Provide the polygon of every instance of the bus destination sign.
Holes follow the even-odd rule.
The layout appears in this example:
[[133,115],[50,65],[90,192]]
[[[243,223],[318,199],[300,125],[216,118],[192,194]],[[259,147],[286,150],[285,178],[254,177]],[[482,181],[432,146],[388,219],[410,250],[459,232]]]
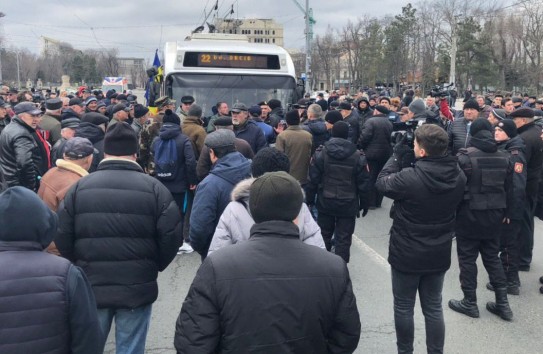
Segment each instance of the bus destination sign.
[[254,54],[226,53],[192,52],[185,55],[184,66],[195,67],[233,68],[244,69],[280,69],[279,60],[278,55],[252,55]]

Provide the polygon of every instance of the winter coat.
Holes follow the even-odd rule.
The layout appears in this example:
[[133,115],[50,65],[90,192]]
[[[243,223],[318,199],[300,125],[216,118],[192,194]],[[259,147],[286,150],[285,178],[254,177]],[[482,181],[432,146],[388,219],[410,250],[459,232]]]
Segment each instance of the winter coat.
[[73,118],[81,119],[81,117],[74,111],[70,108],[66,108],[62,111],[60,120],[62,121],[66,119]]
[[[199,181],[203,180],[209,173],[213,165],[209,153],[209,148],[205,145],[197,162],[196,171],[197,177]],[[254,154],[248,142],[244,141],[246,140],[236,138],[234,142],[235,147],[237,151],[241,153],[246,159],[253,160]]]
[[164,180],[159,176],[155,176],[172,193],[183,193],[188,189],[189,185],[196,185],[198,182],[196,175],[196,158],[193,150],[191,141],[186,135],[182,133],[179,125],[170,123],[165,123],[160,130],[159,137],[155,138],[152,147],[152,151],[153,159],[156,160],[157,147],[160,140],[164,141],[174,139],[176,144],[177,154],[177,172],[175,178],[172,180]]
[[15,116],[12,121],[2,132],[0,136],[0,167],[2,169],[7,187],[22,186],[35,191],[37,188],[38,177],[40,176],[38,167],[42,162],[42,157],[39,145],[33,135],[36,134],[34,129],[22,121],[19,117]]
[[202,126],[199,118],[190,116],[184,118],[181,127],[184,134],[190,139],[193,144],[193,149],[195,154],[195,158],[198,159],[202,150],[204,146],[205,139],[207,135],[206,131]]
[[312,120],[307,120],[302,126],[302,128],[312,134],[312,142],[311,155],[312,157],[317,148],[325,143],[329,139],[330,135],[327,129],[325,121],[321,119],[316,119]]
[[512,186],[513,200],[513,205],[508,207],[508,214],[505,216],[510,219],[517,220],[521,220],[523,216],[525,196],[526,196],[526,184],[528,171],[525,154],[525,149],[526,147],[521,137],[518,135],[508,140],[498,143],[498,150],[507,152],[512,165],[513,165],[513,182]]
[[45,114],[42,116],[42,120],[40,124],[40,128],[46,131],[50,132],[50,137],[49,141],[53,146],[57,141],[61,139],[61,125],[60,121],[61,117],[60,116],[56,116],[49,114]]
[[243,139],[248,142],[252,149],[255,154],[261,149],[267,146],[266,138],[265,138],[261,128],[252,120],[247,120],[243,126],[234,126],[234,132],[237,138]]
[[359,118],[358,114],[355,114],[353,109],[349,115],[349,116],[345,117],[343,120],[349,124],[349,139],[353,144],[357,144],[359,138],[360,132],[362,127],[360,127],[359,122]]
[[88,122],[82,122],[76,129],[75,136],[89,139],[98,153],[93,155],[93,161],[91,166],[88,172],[93,172],[97,170],[99,163],[103,160],[104,156],[104,140],[105,134],[101,127]]
[[7,114],[6,115],[3,119],[0,119],[0,135],[2,132],[5,128],[11,121],[11,120]]
[[[355,145],[348,140],[340,138],[332,138],[322,146],[324,147],[318,148],[311,162],[309,173],[309,181],[306,188],[308,201],[314,201],[318,193],[316,206],[319,212],[329,215],[340,217],[355,217],[359,211],[367,207],[367,196],[369,185],[369,176],[365,158],[362,152],[358,151]],[[325,183],[333,183],[337,182],[330,178],[332,174],[344,180],[351,178],[351,183],[348,192],[342,189],[341,192],[347,194],[352,194],[353,198],[344,195],[340,197],[332,197],[327,195]],[[357,153],[356,164],[352,165],[352,174],[345,176],[341,173],[351,166],[343,166],[339,172],[336,166],[341,164]],[[326,159],[328,166],[326,166],[324,153],[328,155]],[[332,168],[327,173],[328,167]]]
[[68,190],[76,181],[89,174],[86,170],[68,160],[59,159],[57,166],[48,171],[43,177],[40,182],[40,186],[38,191],[38,195],[52,211],[56,211]]
[[311,157],[312,141],[313,139],[311,134],[303,129],[298,125],[288,126],[288,128],[277,136],[275,148],[280,151],[285,153],[288,157],[290,162],[290,174],[303,185],[307,183],[309,165]]
[[[0,238],[0,323],[0,353],[21,353],[36,354],[40,353],[63,354],[73,353],[90,354],[102,354],[104,339],[99,325],[95,299],[89,283],[81,270],[65,259],[43,252],[44,248],[51,243],[56,232],[56,215],[42,203],[40,207],[48,211],[32,209],[32,214],[25,218],[13,218],[10,226],[3,225],[4,230],[15,230],[19,232],[2,232]],[[20,187],[15,187],[4,193],[11,193],[10,197],[26,202],[28,197],[23,197],[21,191],[29,192]]]
[[257,116],[256,118],[252,118],[252,119],[259,127],[262,131],[264,135],[267,144],[269,144],[275,141],[275,137],[276,138],[274,129],[259,118]]
[[163,271],[176,255],[178,248],[182,243],[182,225],[179,210],[170,193],[158,180],[145,174],[137,163],[125,159],[109,158],[101,162],[97,171],[81,179],[69,190],[59,211],[59,231],[55,242],[61,254],[82,268],[89,278],[95,294],[98,308],[132,309],[153,303],[157,299],[158,291],[157,277],[159,271]]
[[523,140],[526,146],[525,153],[527,164],[527,169],[526,196],[535,196],[538,192],[540,178],[543,165],[543,142],[540,137],[541,135],[541,128],[534,123],[530,123],[518,128],[518,134]]
[[414,167],[401,169],[396,159],[393,155],[385,165],[377,179],[376,188],[387,197],[393,199],[394,203],[390,213],[393,222],[390,232],[389,254],[388,261],[394,269],[407,273],[428,273],[443,272],[450,268],[451,261],[451,247],[454,234],[455,216],[456,209],[463,197],[466,180],[465,176],[458,166],[456,158],[451,156],[433,158],[428,156],[417,160]]
[[[255,223],[249,211],[249,199],[251,186],[255,179],[251,178],[242,181],[238,183],[232,192],[231,201],[221,215],[208,251],[208,255],[215,251],[232,244],[238,244],[248,240],[250,236],[250,232],[251,228]],[[313,218],[305,203],[304,203],[298,216],[297,221],[300,233],[300,240],[306,244],[313,245],[324,249],[325,247],[320,228]]]
[[393,129],[393,125],[385,115],[377,115],[367,120],[361,131],[359,143],[365,154],[368,160],[385,161],[392,155],[391,136]]
[[319,248],[303,244],[299,238],[299,228],[290,221],[269,221],[253,225],[249,240],[233,247],[226,247],[207,258],[200,267],[184,302],[177,322],[174,343],[178,353],[246,353],[250,352],[269,353],[352,353],[357,347],[360,334],[360,319],[347,267],[344,261],[339,257]]
[[244,157],[238,152],[232,152],[222,157],[215,163],[208,176],[198,185],[193,203],[190,219],[190,241],[192,248],[198,252],[202,257],[206,257],[215,228],[218,223],[220,217],[230,201],[230,195],[235,185],[250,176],[250,168],[251,162]]
[[[497,146],[492,133],[483,129],[470,138],[467,149],[461,149],[458,155],[458,164],[467,177],[467,186],[464,195],[464,199],[458,208],[455,229],[457,237],[476,239],[491,239],[497,237],[504,217],[513,213],[510,209],[514,203],[512,183],[513,173],[513,168],[506,153],[498,152]],[[488,155],[484,157],[486,166],[492,166],[491,172],[481,176],[481,180],[478,182],[472,178],[472,174],[479,173],[483,166],[479,165],[479,170],[475,170],[468,154],[470,148],[475,148],[475,152],[479,151]],[[493,196],[489,198],[484,209],[471,207],[470,201],[474,198],[471,191],[472,183],[478,183],[482,186],[490,183],[494,183],[487,187],[487,192],[483,191],[478,194]],[[506,167],[501,170],[495,164],[501,158],[506,160]],[[499,205],[502,196],[505,201],[503,205]],[[500,186],[496,183],[504,183]],[[499,192],[497,188],[503,189]]]
[[448,129],[449,143],[449,153],[454,156],[458,153],[459,149],[467,147],[470,139],[470,135],[468,134],[467,125],[469,121],[464,118],[460,118],[455,120],[450,124]]

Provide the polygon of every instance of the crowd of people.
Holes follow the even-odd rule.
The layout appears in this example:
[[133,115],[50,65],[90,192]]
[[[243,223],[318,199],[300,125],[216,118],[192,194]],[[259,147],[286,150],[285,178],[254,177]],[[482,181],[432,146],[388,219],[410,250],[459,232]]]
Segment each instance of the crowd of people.
[[413,309],[418,291],[425,320],[428,353],[443,353],[445,329],[441,299],[444,277],[451,264],[452,241],[456,239],[463,299],[448,301],[450,309],[474,318],[478,317],[476,259],[480,253],[490,280],[486,287],[495,293],[497,301],[486,303],[487,310],[507,321],[514,319],[507,295],[520,295],[519,271],[529,271],[533,248],[534,216],[543,217],[539,200],[543,150],[541,102],[533,97],[467,96],[461,111],[449,106],[450,99],[438,93],[419,98],[409,89],[400,98],[363,90],[353,97],[333,91],[326,99],[323,93],[305,97],[290,107],[276,99],[251,104],[218,102],[208,117],[192,96],[183,96],[179,104],[167,95],[154,100],[158,112],[154,115],[131,94],[83,90],[76,95],[48,92],[39,105],[35,93],[23,94],[5,87],[0,93],[0,199],[0,266],[6,270],[0,277],[0,329],[0,352],[101,353],[114,320],[117,353],[143,353],[153,305],[158,296],[157,277],[178,255],[197,251],[202,262],[177,319],[174,346],[179,353],[208,352],[353,352],[359,344],[361,325],[347,266],[356,219],[381,206],[384,196],[394,200],[388,260],[391,266],[397,344],[399,353],[412,353],[414,337]]

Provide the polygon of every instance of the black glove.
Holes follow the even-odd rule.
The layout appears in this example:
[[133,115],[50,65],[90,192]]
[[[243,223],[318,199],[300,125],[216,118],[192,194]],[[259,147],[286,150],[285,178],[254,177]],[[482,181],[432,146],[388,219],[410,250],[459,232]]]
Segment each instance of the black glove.
[[393,149],[393,153],[401,168],[412,167],[415,159],[414,151],[408,146],[402,143],[404,141],[400,141],[399,143],[395,145]]

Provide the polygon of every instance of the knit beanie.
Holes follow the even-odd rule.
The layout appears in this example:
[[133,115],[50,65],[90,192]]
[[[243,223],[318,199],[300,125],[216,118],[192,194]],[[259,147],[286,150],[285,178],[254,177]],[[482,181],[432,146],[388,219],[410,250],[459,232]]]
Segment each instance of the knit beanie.
[[408,107],[409,111],[416,115],[422,114],[425,112],[426,108],[423,100],[421,99],[414,99]]
[[474,136],[479,132],[485,130],[489,131],[489,132],[493,133],[493,129],[491,124],[487,119],[483,118],[478,118],[472,122],[469,131],[470,136]]
[[297,110],[292,110],[288,112],[287,113],[285,117],[286,123],[289,125],[287,126],[298,125],[300,124],[300,118],[299,114]]
[[501,120],[505,119],[507,115],[506,114],[505,110],[501,109],[494,109],[493,108],[492,113],[496,119]]
[[259,150],[257,154],[253,157],[251,167],[252,176],[256,178],[259,177],[268,172],[275,172],[279,171],[290,172],[290,164],[288,156],[284,153],[274,148],[268,147]]
[[340,112],[336,110],[332,110],[332,111],[327,112],[325,116],[325,121],[332,125],[339,121],[342,121],[343,119],[343,118]]
[[127,122],[119,122],[114,125],[106,132],[104,140],[104,150],[105,154],[116,156],[128,156],[136,154],[138,150],[138,139],[136,134],[132,127]]
[[35,193],[28,189],[20,186],[15,186],[6,190],[0,194],[0,223],[2,226],[0,229],[0,241],[9,242],[18,242],[31,241],[40,243],[43,248],[47,247],[53,239],[57,231],[57,215],[47,207],[43,201]]
[[271,99],[268,103],[269,108],[272,110],[276,108],[280,108],[281,106],[281,101],[280,101],[276,99]]
[[517,136],[517,128],[513,120],[507,119],[503,119],[505,120],[500,121],[497,126],[505,132],[509,138],[513,138],[513,137]]
[[171,110],[169,109],[167,109],[163,117],[163,123],[170,123],[178,125],[182,124],[181,123],[180,117]]
[[374,109],[381,113],[381,114],[388,115],[391,111],[387,108],[386,107],[381,105],[376,105]]
[[332,133],[332,137],[347,139],[348,139],[349,129],[349,124],[343,121],[339,121],[333,124]]
[[480,110],[480,108],[478,104],[475,100],[471,99],[464,104],[463,110],[464,109],[474,109],[478,111]]
[[273,220],[292,221],[297,217],[301,209],[303,201],[303,196],[300,184],[294,178],[284,171],[266,173],[254,181],[250,189],[249,205],[251,214],[256,224]]

